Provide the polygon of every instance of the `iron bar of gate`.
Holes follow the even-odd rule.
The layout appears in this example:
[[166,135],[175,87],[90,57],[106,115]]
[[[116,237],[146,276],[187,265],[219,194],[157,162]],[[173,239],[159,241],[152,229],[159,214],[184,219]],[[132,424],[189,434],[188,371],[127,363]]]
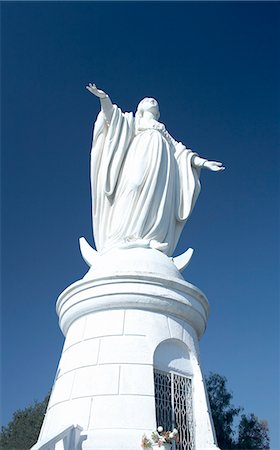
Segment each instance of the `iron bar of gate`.
[[170,430],[175,427],[178,428],[180,440],[178,444],[172,446],[174,450],[195,450],[194,441],[193,419],[192,404],[192,382],[191,378],[176,374],[172,372],[166,372],[155,369],[154,371],[155,389],[155,396],[156,412],[157,426],[161,425],[166,430]]

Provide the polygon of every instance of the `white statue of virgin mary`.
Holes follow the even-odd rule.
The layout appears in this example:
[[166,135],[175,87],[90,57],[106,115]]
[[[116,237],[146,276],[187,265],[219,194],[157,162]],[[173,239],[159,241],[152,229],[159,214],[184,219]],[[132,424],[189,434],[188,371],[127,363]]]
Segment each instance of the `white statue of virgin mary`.
[[200,192],[199,176],[201,167],[216,171],[220,171],[224,169],[221,163],[204,159],[171,137],[163,124],[159,122],[159,106],[154,98],[145,98],[139,103],[135,116],[131,113],[125,113],[118,107],[112,103],[108,95],[93,84],[89,84],[86,89],[100,98],[101,110],[95,123],[91,156],[91,175],[93,228],[96,247],[101,254],[113,248],[122,246],[149,247],[159,250],[169,256],[173,254],[184,225],[191,213]]

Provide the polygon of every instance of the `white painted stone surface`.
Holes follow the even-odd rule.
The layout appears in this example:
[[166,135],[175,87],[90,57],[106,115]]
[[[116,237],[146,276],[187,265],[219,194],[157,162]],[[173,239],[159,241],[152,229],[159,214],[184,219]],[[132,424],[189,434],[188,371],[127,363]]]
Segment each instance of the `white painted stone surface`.
[[125,312],[122,310],[112,310],[110,317],[110,320],[107,316],[107,311],[103,311],[97,312],[93,314],[88,314],[86,317],[86,324],[85,328],[84,339],[88,339],[103,336],[114,336],[123,335],[124,317]]
[[[96,271],[92,267],[85,277],[67,288],[58,299],[57,308],[61,326],[66,338],[40,439],[47,439],[48,435],[77,422],[83,429],[82,450],[138,450],[143,432],[149,433],[156,428],[153,367],[191,376],[193,381],[196,450],[214,449],[215,445],[211,421],[209,416],[202,375],[198,361],[198,340],[205,330],[209,309],[207,300],[199,289],[185,282],[170,258],[154,249],[133,249],[115,250],[113,255],[107,254],[102,257]],[[106,276],[109,260],[111,276]]]
[[190,358],[190,353],[188,348],[185,343],[182,342],[182,340],[174,339],[167,339],[159,344],[154,353],[154,364],[155,368],[167,372],[175,372],[179,374],[188,375],[192,376],[193,374],[192,364]]
[[154,396],[154,386],[151,381],[153,377],[153,365],[135,364],[122,364],[120,372],[120,384],[119,391],[120,395],[139,395]]
[[[153,98],[145,98],[138,104],[136,113],[123,113],[120,108],[113,104],[106,93],[90,83],[87,88],[91,93],[100,98],[101,111],[97,118],[94,128],[91,158],[92,213],[95,242],[98,252],[102,254],[113,248],[125,245],[154,248],[172,257],[183,228],[193,209],[200,191],[200,183],[199,178],[201,169],[206,168],[212,171],[222,171],[224,168],[220,162],[210,161],[201,157],[171,136],[163,123],[159,122],[160,113],[158,102]],[[180,265],[184,266],[188,261],[191,254],[184,258]],[[91,265],[91,255],[86,261]],[[83,253],[83,241],[81,247]]]
[[63,351],[62,357],[59,365],[58,372],[58,376],[62,375],[63,373],[71,371],[74,369],[81,367],[96,365],[98,360],[99,348],[100,344],[99,339],[93,339],[89,340],[84,340],[72,345]]
[[64,346],[64,350],[65,350],[72,345],[78,342],[83,340],[84,333],[86,321],[86,317],[84,316],[79,318],[73,323],[73,324],[67,335],[67,340],[65,340]]
[[101,100],[101,110],[95,124],[91,160],[92,207],[94,235],[97,252],[83,238],[79,239],[81,252],[90,269],[83,279],[69,286],[58,298],[57,305],[60,326],[65,336],[65,342],[48,408],[39,439],[38,445],[67,429],[77,423],[84,437],[78,450],[139,450],[142,433],[152,432],[156,426],[153,367],[192,377],[196,450],[216,449],[215,440],[207,403],[203,378],[199,364],[199,339],[205,331],[209,312],[208,300],[200,290],[184,280],[179,271],[189,263],[193,250],[189,249],[181,255],[171,259],[184,225],[192,211],[200,191],[200,170],[205,167],[212,171],[224,170],[222,163],[202,158],[173,138],[159,120],[159,104],[154,98],[145,98],[139,103],[136,113],[124,113],[112,102],[106,93],[90,83],[87,89]]

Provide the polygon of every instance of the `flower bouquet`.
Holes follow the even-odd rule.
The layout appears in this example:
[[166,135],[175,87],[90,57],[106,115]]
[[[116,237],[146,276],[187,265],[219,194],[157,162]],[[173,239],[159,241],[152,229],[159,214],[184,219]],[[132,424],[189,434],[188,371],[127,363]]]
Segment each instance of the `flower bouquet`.
[[174,428],[173,431],[164,431],[162,426],[159,426],[156,431],[152,432],[151,437],[152,438],[148,438],[145,433],[144,435],[143,433],[141,444],[142,449],[155,447],[156,448],[162,447],[162,449],[167,448],[166,444],[171,444],[174,440],[177,444],[179,441],[179,435],[177,429]]

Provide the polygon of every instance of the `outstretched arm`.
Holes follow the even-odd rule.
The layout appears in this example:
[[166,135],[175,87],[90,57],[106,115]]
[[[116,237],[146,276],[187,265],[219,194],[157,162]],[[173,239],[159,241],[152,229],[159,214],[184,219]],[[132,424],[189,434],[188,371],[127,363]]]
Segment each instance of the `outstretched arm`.
[[213,161],[209,161],[206,159],[202,158],[198,156],[195,156],[192,161],[192,165],[195,167],[200,168],[206,168],[212,171],[221,171],[225,169],[225,168],[221,162]]
[[97,88],[95,84],[89,83],[89,85],[85,87],[87,90],[96,96],[99,97],[101,106],[101,110],[103,111],[105,118],[108,124],[110,124],[113,112],[113,106],[110,97],[103,91]]
[[[192,160],[192,166],[198,168],[206,168],[212,171],[221,171],[225,169],[225,168],[221,162],[213,161],[209,161],[206,159],[202,158],[197,155],[196,154]],[[176,141],[169,133],[165,128],[164,124],[158,123],[157,122],[157,126],[155,128],[159,129],[169,142],[170,142],[176,147],[174,148],[181,149],[185,146],[181,143]]]

